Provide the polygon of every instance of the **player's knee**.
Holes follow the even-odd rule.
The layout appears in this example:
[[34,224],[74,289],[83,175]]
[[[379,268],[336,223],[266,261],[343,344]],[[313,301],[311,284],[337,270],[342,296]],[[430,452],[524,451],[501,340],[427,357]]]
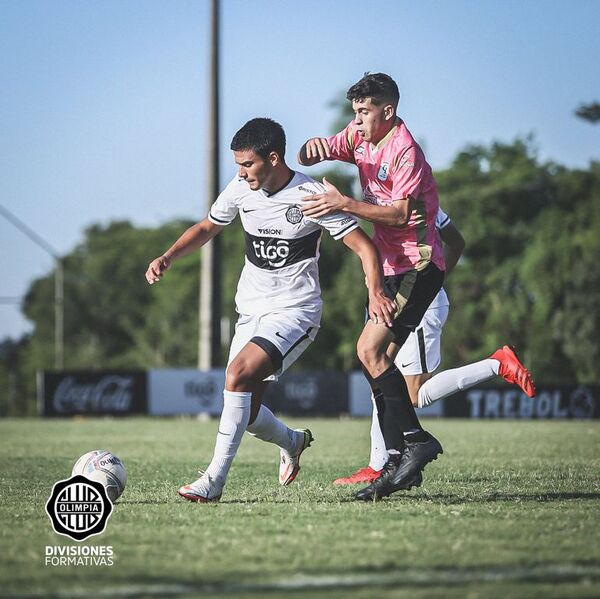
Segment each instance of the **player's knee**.
[[251,387],[255,377],[252,371],[244,361],[235,361],[227,367],[225,386],[228,391],[247,391]]
[[357,354],[360,361],[367,370],[371,373],[376,370],[378,365],[381,360],[381,355],[373,345],[359,338],[357,345]]

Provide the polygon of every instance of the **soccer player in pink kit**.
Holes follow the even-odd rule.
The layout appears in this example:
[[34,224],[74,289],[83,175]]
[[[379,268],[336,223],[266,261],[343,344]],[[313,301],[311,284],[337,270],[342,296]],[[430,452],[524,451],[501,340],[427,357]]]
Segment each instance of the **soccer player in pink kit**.
[[[382,431],[389,457],[378,478],[355,495],[358,500],[374,500],[422,484],[422,469],[442,452],[440,442],[422,428],[411,401],[405,380],[393,360],[411,332],[417,328],[428,307],[442,286],[445,267],[441,240],[435,225],[439,202],[436,184],[430,167],[420,147],[396,112],[399,99],[398,86],[388,75],[377,73],[366,75],[348,90],[347,97],[352,103],[355,118],[343,131],[329,138],[312,138],[302,145],[297,160],[306,167],[328,159],[357,164],[363,195],[363,202],[343,195],[332,185],[324,180],[327,192],[307,198],[302,210],[306,216],[319,217],[336,212],[345,212],[375,223],[373,241],[378,249],[384,273],[386,294],[397,304],[391,327],[377,320],[367,321],[356,347],[374,395],[383,396]],[[510,374],[516,380],[525,379],[533,386],[528,372],[519,364]]]

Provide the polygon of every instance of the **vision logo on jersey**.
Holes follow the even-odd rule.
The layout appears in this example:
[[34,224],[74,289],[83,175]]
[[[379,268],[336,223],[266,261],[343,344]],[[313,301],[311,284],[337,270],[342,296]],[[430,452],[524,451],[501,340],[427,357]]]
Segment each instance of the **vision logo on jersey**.
[[69,537],[77,541],[83,541],[89,537],[103,533],[112,511],[113,507],[104,487],[101,483],[86,478],[81,475],[77,475],[68,479],[56,482],[45,507],[56,533]]
[[285,240],[278,240],[273,244],[265,243],[265,241],[252,241],[256,257],[267,261],[268,264],[273,268],[279,268],[285,265],[285,264],[290,252],[289,243]]
[[258,232],[262,235],[279,235],[283,234],[281,229],[267,228],[258,228]]
[[377,175],[377,178],[382,181],[384,181],[387,179],[389,170],[389,163],[385,162],[384,161],[381,165]]

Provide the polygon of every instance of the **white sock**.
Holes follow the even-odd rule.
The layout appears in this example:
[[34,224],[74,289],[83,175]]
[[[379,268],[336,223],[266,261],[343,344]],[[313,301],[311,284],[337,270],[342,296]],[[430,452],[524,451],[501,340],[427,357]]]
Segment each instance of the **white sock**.
[[251,406],[252,392],[233,392],[225,390],[223,393],[224,397],[224,405],[220,421],[213,457],[205,472],[218,484],[223,486],[229,470],[249,421]]
[[273,443],[292,454],[294,453],[298,445],[298,440],[301,433],[295,431],[289,428],[281,421],[265,406],[261,405],[257,416],[253,423],[247,426],[248,433],[257,438],[266,442]]
[[467,389],[477,384],[490,379],[498,374],[499,362],[494,359],[489,358],[481,361],[458,368],[440,372],[424,383],[421,387],[418,394],[418,407],[421,408],[428,406],[437,401],[455,393],[460,390]]
[[388,453],[385,444],[379,421],[377,407],[373,394],[370,397],[373,405],[372,413],[371,434],[370,432],[371,448],[369,466],[374,470],[378,471],[381,470],[388,459]]

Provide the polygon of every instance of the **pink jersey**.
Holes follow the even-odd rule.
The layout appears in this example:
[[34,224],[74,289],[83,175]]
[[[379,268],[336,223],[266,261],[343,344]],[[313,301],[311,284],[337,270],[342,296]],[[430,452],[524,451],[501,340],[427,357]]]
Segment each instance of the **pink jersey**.
[[431,169],[421,149],[401,119],[397,119],[396,124],[388,134],[376,145],[364,141],[355,129],[353,122],[337,135],[328,138],[332,159],[357,164],[364,200],[380,206],[390,206],[394,200],[409,199],[410,214],[408,224],[399,228],[375,223],[373,241],[380,254],[385,276],[399,274],[413,269],[422,270],[432,261],[440,270],[445,270],[442,243],[435,224],[439,206],[437,188]]

